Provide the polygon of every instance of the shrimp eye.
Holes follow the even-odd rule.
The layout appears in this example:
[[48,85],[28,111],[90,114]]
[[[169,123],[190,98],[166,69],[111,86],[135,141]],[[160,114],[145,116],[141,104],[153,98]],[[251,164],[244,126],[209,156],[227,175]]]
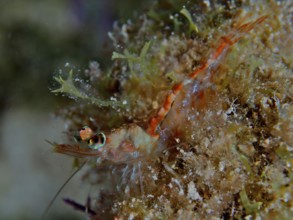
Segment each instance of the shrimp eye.
[[79,132],[79,133],[81,140],[86,141],[92,138],[93,134],[93,132],[91,128],[87,126],[84,126]]
[[97,150],[103,147],[106,143],[106,136],[103,132],[97,134],[89,140],[89,148],[96,150]]

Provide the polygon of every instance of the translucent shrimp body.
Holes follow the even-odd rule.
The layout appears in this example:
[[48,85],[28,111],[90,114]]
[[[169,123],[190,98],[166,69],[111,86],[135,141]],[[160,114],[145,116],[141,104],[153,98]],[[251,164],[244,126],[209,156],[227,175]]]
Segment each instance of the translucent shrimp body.
[[[109,133],[105,135],[106,143],[98,146],[98,148],[93,142],[86,148],[82,148],[78,145],[73,145],[59,144],[55,145],[55,151],[61,153],[70,155],[76,157],[83,158],[98,157],[98,160],[109,160],[114,162],[119,162],[124,161],[142,156],[147,156],[151,157],[158,147],[158,139],[160,138],[159,131],[159,127],[169,112],[176,98],[183,88],[192,82],[200,74],[204,73],[208,76],[216,69],[219,64],[221,59],[225,56],[229,48],[240,40],[243,35],[253,29],[255,25],[262,23],[268,16],[263,16],[252,22],[246,23],[238,27],[229,34],[225,36],[222,36],[218,45],[203,64],[188,75],[188,78],[179,83],[175,84],[168,93],[161,107],[153,118],[150,119],[147,129],[145,130],[135,124],[131,124],[118,129],[114,129]],[[87,130],[80,133],[81,139],[85,141],[91,140],[92,130]]]

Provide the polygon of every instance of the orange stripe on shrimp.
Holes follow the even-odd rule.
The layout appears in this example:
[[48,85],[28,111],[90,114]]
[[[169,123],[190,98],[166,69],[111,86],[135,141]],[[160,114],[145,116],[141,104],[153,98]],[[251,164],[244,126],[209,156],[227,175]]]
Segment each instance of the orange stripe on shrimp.
[[172,88],[170,93],[166,97],[163,106],[159,110],[156,116],[150,120],[149,125],[147,129],[147,133],[152,136],[157,138],[160,136],[157,132],[158,127],[162,122],[170,110],[172,105],[175,100],[177,95],[182,89],[186,85],[190,83],[201,73],[205,71],[209,68],[215,68],[219,64],[219,60],[225,55],[228,48],[239,41],[243,35],[251,30],[258,24],[262,23],[268,17],[267,15],[261,17],[254,21],[246,23],[238,27],[235,31],[231,33],[226,36],[221,37],[220,44],[210,56],[208,60],[205,62],[198,68],[191,73],[190,73],[188,78],[182,82],[177,84]]

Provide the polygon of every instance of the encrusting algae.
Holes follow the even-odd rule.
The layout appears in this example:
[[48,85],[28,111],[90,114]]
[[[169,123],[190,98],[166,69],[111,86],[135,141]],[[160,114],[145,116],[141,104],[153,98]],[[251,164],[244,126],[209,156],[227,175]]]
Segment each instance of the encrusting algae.
[[221,4],[214,1],[189,1],[183,8],[182,1],[165,1],[157,2],[149,12],[141,16],[134,22],[114,26],[114,30],[109,35],[118,51],[113,52],[113,65],[106,71],[94,69],[87,70],[83,76],[76,76],[71,70],[66,81],[60,76],[54,78],[62,86],[52,92],[63,93],[76,100],[75,105],[61,111],[62,115],[68,120],[69,126],[68,131],[78,132],[69,137],[68,144],[53,144],[56,152],[67,154],[79,159],[81,163],[89,163],[91,167],[83,179],[102,188],[98,194],[90,194],[90,202],[83,204],[67,198],[65,202],[77,209],[84,212],[92,219],[270,219],[289,219],[293,217],[292,194],[293,109],[292,64],[292,5],[287,1],[260,1],[251,5],[241,1],[225,1]]

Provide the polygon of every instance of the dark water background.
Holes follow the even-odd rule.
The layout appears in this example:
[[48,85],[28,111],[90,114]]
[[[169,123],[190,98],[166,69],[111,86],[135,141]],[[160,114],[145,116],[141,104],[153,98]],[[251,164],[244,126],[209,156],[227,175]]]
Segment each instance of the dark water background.
[[[141,1],[129,0],[88,1],[76,0],[48,0],[44,1],[24,0],[0,0],[0,106],[0,219],[39,219],[42,212],[58,188],[66,179],[72,170],[72,159],[62,155],[55,154],[44,140],[62,141],[65,123],[62,119],[54,117],[54,111],[67,103],[66,98],[54,96],[49,90],[53,85],[53,76],[68,63],[83,71],[88,65],[89,61],[98,61],[102,67],[109,63],[111,55],[107,32],[111,30],[113,22],[119,18],[129,19],[138,11],[145,7],[148,1],[144,1],[144,6]],[[66,188],[54,204],[47,219],[86,219],[83,215],[74,211],[61,201],[61,197],[73,197],[79,199],[82,203],[86,200],[88,189],[78,180],[81,176],[77,176]]]

